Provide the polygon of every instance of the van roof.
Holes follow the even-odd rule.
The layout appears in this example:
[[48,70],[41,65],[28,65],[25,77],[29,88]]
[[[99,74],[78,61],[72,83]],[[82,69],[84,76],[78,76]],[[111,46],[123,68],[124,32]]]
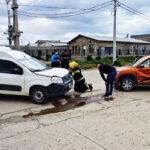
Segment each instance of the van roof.
[[3,58],[1,57],[9,58],[13,58],[17,60],[20,59],[26,58],[30,58],[31,57],[23,52],[15,50],[13,50],[8,47],[0,46],[0,57]]

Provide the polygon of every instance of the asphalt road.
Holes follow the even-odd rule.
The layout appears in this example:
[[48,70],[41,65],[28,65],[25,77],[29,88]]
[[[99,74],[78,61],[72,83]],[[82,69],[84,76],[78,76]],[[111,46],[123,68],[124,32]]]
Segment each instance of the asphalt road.
[[25,150],[61,150],[59,149],[68,150],[72,149],[77,150],[83,149],[90,150],[131,150],[150,150],[150,132],[149,128],[150,120],[150,88],[137,87],[133,92],[122,92],[114,89],[114,99],[106,102],[102,97],[105,90],[105,86],[97,70],[92,70],[83,72],[87,81],[88,82],[93,84],[94,90],[93,92],[88,92],[81,95],[78,95],[72,91],[65,97],[58,99],[51,99],[47,105],[36,105],[31,103],[29,97],[15,96],[6,96],[0,95],[0,150],[10,150],[14,149]]

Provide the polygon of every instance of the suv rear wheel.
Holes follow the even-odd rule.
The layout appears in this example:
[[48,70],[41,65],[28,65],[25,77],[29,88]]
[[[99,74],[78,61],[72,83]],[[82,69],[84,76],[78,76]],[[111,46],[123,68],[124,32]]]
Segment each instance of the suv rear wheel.
[[32,98],[33,103],[40,104],[45,104],[48,100],[49,96],[47,90],[43,87],[42,87],[38,86],[40,87],[35,87],[31,89],[30,94],[31,100]]
[[120,85],[120,89],[124,91],[129,91],[133,90],[134,86],[134,81],[130,78],[125,78],[121,81]]

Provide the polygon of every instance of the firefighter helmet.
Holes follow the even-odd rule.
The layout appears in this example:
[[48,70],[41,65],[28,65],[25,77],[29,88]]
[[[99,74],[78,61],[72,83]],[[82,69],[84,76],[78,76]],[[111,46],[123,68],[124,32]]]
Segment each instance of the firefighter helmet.
[[73,69],[78,66],[78,63],[74,61],[70,63],[69,66],[72,70]]

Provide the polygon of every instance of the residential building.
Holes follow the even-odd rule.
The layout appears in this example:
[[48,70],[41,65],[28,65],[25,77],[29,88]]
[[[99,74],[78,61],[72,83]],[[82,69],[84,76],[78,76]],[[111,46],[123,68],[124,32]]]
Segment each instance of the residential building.
[[146,41],[150,42],[150,34],[142,34],[140,35],[131,35],[131,38],[133,38]]
[[[92,35],[78,35],[70,41],[68,42],[69,46],[69,50],[70,48],[71,50],[72,57],[80,59],[86,58],[89,54],[90,55],[94,57],[101,56],[99,57],[112,56],[113,54],[113,39],[112,37],[108,37]],[[117,55],[125,56],[144,55],[149,55],[150,53],[150,42],[145,41],[132,38],[118,37],[117,38]],[[143,52],[144,50],[144,54]]]
[[68,45],[66,42],[62,42],[58,40],[59,41],[47,40],[39,40],[34,43],[29,43],[28,45],[21,47],[22,50],[26,52],[26,53],[30,55],[38,58],[39,59],[44,59],[49,60],[51,55],[53,54],[51,53],[55,50],[58,50],[60,55],[61,55],[64,50],[68,50],[70,52]]

